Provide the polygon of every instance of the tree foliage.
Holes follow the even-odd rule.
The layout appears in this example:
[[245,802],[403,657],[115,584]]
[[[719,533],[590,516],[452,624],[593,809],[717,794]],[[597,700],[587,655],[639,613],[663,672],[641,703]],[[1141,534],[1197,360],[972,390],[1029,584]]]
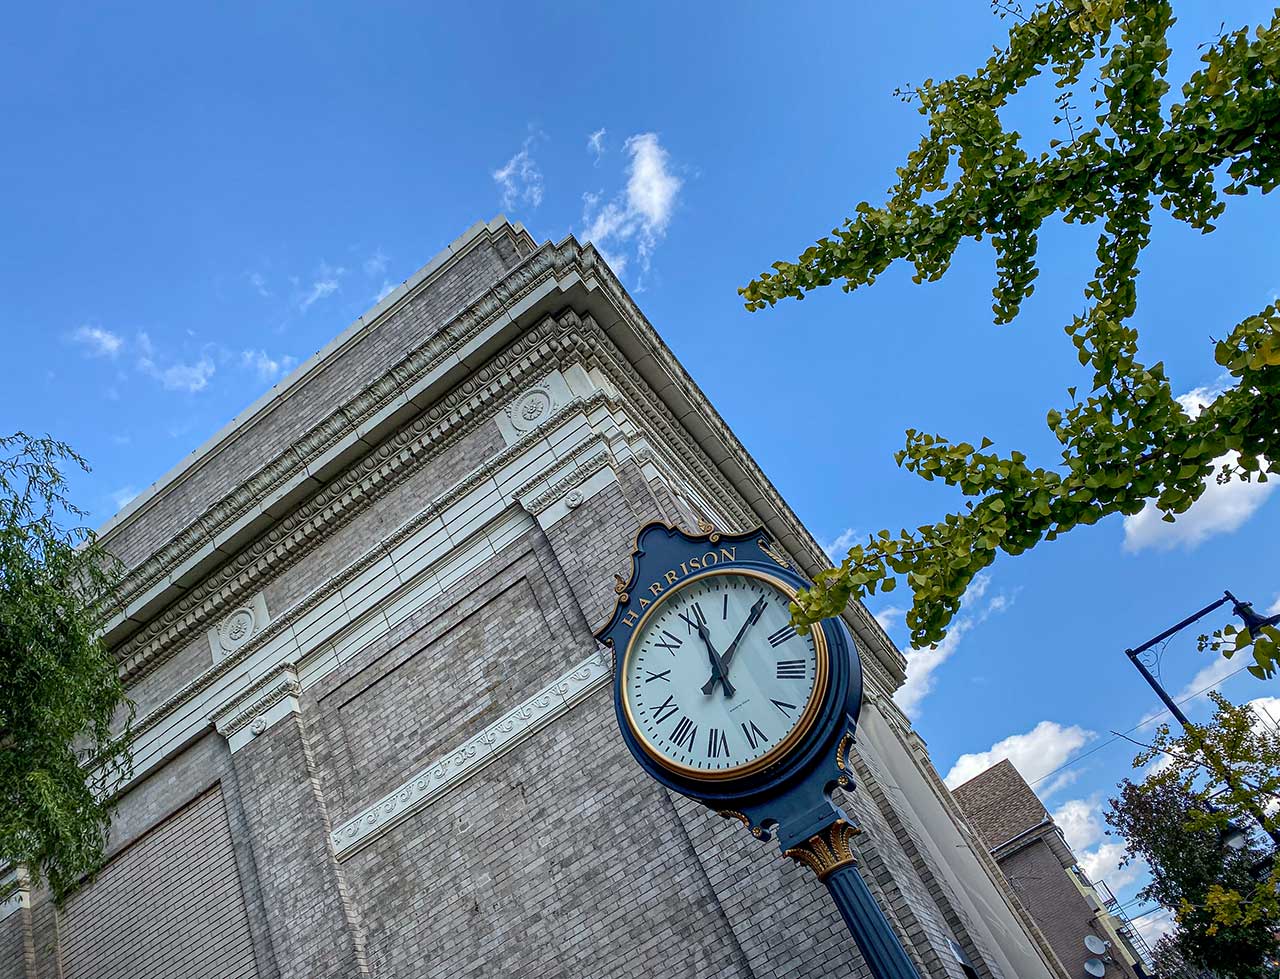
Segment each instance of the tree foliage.
[[[85,516],[66,497],[67,484],[59,466],[69,463],[88,469],[83,460],[63,443],[19,434],[0,438],[0,865],[20,865],[34,881],[46,880],[58,898],[99,865],[104,850],[112,792],[129,765],[127,727],[133,717],[113,658],[100,641],[100,631],[110,611],[118,570],[87,528],[63,526]],[[112,725],[124,718],[125,737],[113,737]]]
[[[1170,522],[1202,495],[1208,478],[1264,481],[1280,435],[1280,304],[1269,305],[1235,325],[1204,324],[1205,333],[1223,331],[1212,347],[1213,360],[1233,381],[1231,388],[1197,412],[1186,411],[1175,398],[1163,365],[1139,360],[1136,278],[1156,207],[1203,233],[1211,232],[1229,196],[1271,191],[1280,176],[1280,8],[1268,25],[1232,30],[1204,46],[1200,65],[1172,99],[1167,76],[1173,11],[1169,0],[1057,0],[1018,17],[1005,47],[971,74],[925,83],[906,93],[927,120],[927,131],[902,167],[884,205],[859,204],[854,215],[791,262],[779,262],[739,291],[752,311],[842,280],[846,292],[870,285],[897,261],[912,264],[915,282],[939,280],[962,241],[989,239],[996,255],[995,323],[1011,323],[1035,288],[1037,233],[1048,219],[1098,227],[1095,272],[1083,288],[1084,306],[1064,327],[1090,377],[1089,393],[1047,413],[1046,424],[1063,447],[1059,461],[1037,466],[1022,451],[996,452],[985,437],[978,445],[911,429],[897,463],[926,480],[942,480],[970,499],[962,510],[911,531],[883,531],[851,549],[840,567],[821,574],[793,609],[798,624],[842,611],[849,599],[890,590],[904,578],[914,593],[906,624],[917,647],[942,639],[969,582],[1001,552],[1014,555],[1111,514],[1137,514],[1150,499]],[[1047,71],[1059,92],[1052,111],[1062,137],[1037,150],[1000,119],[1011,98]],[[1258,668],[1267,669],[1280,635],[1273,630],[1258,643]],[[1091,123],[1074,106],[1080,96],[1092,98]]]
[[[1141,782],[1123,781],[1107,815],[1107,822],[1125,839],[1127,859],[1143,859],[1151,870],[1151,880],[1138,895],[1175,911],[1178,923],[1170,941],[1186,962],[1212,968],[1220,975],[1247,977],[1273,975],[1267,964],[1279,953],[1280,905],[1276,898],[1280,871],[1272,858],[1274,844],[1268,837],[1280,829],[1276,816],[1280,798],[1280,736],[1245,706],[1236,706],[1214,692],[1215,714],[1208,725],[1194,725],[1177,737],[1162,725],[1152,743],[1133,762],[1140,769],[1159,761]],[[1234,827],[1247,835],[1239,850],[1226,846],[1227,832]]]

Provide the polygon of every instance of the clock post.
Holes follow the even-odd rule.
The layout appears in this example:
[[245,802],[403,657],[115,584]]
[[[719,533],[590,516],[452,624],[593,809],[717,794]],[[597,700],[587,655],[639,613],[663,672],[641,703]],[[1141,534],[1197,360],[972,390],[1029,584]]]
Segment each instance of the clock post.
[[732,536],[705,525],[699,537],[663,523],[650,523],[636,535],[630,581],[615,574],[616,608],[595,637],[613,650],[615,711],[623,740],[642,768],[656,781],[746,825],[758,840],[777,839],[784,855],[810,868],[827,888],[864,959],[876,979],[921,979],[859,872],[853,842],[861,830],[831,799],[835,790],[854,787],[848,764],[862,699],[862,671],[857,647],[840,618],[827,619],[806,633],[791,628],[789,605],[797,590],[808,585],[761,530]]

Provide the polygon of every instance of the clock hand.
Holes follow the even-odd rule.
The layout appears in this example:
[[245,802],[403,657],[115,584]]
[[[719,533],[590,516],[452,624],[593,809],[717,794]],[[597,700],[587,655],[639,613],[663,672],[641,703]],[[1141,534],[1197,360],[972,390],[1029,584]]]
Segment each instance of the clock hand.
[[[730,645],[720,658],[718,678],[726,685],[726,696],[732,696],[731,689],[728,685],[726,674],[731,660],[746,632],[761,616],[767,603],[766,598],[762,595],[751,608],[748,616]],[[702,688],[704,694],[710,694],[714,688],[717,675],[714,671],[712,676]]]
[[711,642],[709,631],[704,623],[699,622],[697,630],[700,637],[706,646],[712,669],[712,680],[703,688],[703,692],[709,695],[714,688],[714,682],[717,678],[723,683],[726,697],[733,697],[734,689],[723,673],[720,656],[716,652]]

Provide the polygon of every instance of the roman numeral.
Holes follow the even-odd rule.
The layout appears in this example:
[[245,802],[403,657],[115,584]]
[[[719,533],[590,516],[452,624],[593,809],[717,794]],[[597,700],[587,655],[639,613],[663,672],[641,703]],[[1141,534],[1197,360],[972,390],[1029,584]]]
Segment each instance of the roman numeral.
[[[672,735],[672,741],[678,747],[683,747],[692,752],[698,728],[687,716],[681,718]],[[686,740],[688,741],[687,746],[682,743]]]
[[801,659],[799,660],[788,660],[778,661],[776,665],[776,674],[778,679],[804,679],[806,672],[805,660]]
[[658,641],[655,645],[659,648],[666,649],[674,655],[677,648],[682,645],[683,640],[667,631],[663,629],[662,635],[667,637],[667,641]]
[[682,612],[678,613],[679,617],[687,624],[689,633],[697,631],[698,627],[706,623],[706,617],[698,602],[694,602],[691,606],[688,614]]
[[776,647],[781,644],[796,636],[796,631],[794,627],[789,624],[767,637],[771,647]]
[[644,671],[649,674],[644,682],[646,683],[658,680],[664,680],[669,683],[671,670],[667,670],[656,673],[647,669]]
[[760,742],[767,740],[767,736],[758,728],[754,721],[750,721],[750,728],[747,722],[742,722],[741,727],[751,749],[755,749]]
[[789,716],[789,711],[795,709],[796,705],[770,698],[772,703],[786,716]]
[[673,701],[673,695],[669,695],[663,703],[649,708],[654,712],[656,723],[662,723],[664,720],[678,712],[679,708]]
[[727,591],[723,594],[723,610],[722,619],[727,621],[727,610],[728,596]]
[[725,733],[713,727],[708,733],[707,753],[710,758],[717,758],[723,755],[727,756],[729,752]]

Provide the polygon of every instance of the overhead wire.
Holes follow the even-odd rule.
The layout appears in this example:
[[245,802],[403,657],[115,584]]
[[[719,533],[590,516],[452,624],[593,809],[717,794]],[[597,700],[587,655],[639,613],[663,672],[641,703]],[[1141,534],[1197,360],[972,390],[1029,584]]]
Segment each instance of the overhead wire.
[[[1122,733],[1115,734],[1110,738],[1064,763],[1060,766],[1030,782],[1032,787],[1076,764],[1093,754],[1120,740],[1131,733],[1170,713],[1166,708],[1142,720]],[[1187,703],[1218,686],[1246,669],[1247,665],[1235,670],[1212,683],[1175,702],[1179,705]]]

